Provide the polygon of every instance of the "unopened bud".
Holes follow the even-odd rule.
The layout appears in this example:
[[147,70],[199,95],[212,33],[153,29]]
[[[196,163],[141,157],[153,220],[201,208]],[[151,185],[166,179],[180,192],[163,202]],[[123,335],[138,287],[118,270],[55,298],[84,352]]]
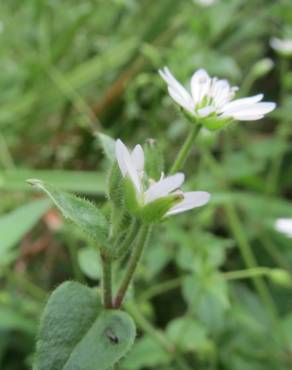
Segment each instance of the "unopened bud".
[[271,269],[268,275],[272,282],[279,285],[289,288],[292,287],[292,278],[291,276],[286,270],[282,269]]
[[274,66],[274,62],[269,58],[263,58],[253,65],[252,70],[251,68],[251,73],[254,77],[256,79],[260,78],[264,76],[270,72],[273,68]]

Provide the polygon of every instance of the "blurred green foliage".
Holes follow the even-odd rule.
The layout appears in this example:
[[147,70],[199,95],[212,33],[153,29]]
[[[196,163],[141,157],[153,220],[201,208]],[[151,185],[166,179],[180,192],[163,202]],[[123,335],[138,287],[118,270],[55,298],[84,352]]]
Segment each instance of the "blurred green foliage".
[[[132,144],[155,138],[161,147],[168,169],[188,128],[166,93],[164,85],[157,73],[158,68],[167,64],[179,79],[186,82],[197,67],[201,67],[238,85],[242,96],[264,92],[267,100],[276,101],[279,109],[260,122],[234,125],[218,134],[203,132],[187,164],[188,187],[206,190],[212,194],[212,203],[199,212],[182,215],[163,224],[153,237],[138,272],[136,284],[126,307],[140,328],[136,344],[120,367],[125,370],[152,369],[289,370],[292,365],[292,301],[291,297],[292,241],[273,230],[275,218],[292,216],[292,121],[292,77],[291,60],[278,57],[269,45],[269,38],[291,33],[292,5],[290,0],[217,0],[212,6],[202,6],[197,1],[162,0],[82,0],[11,0],[0,3],[0,264],[0,368],[4,370],[26,370],[31,368],[37,319],[49,291],[66,279],[85,281],[92,286],[99,282],[99,266],[93,244],[69,224],[64,224],[58,212],[46,201],[35,199],[24,179],[35,177],[102,203],[106,179],[107,163],[94,132],[104,132]],[[272,60],[269,67],[261,71],[259,61]]]

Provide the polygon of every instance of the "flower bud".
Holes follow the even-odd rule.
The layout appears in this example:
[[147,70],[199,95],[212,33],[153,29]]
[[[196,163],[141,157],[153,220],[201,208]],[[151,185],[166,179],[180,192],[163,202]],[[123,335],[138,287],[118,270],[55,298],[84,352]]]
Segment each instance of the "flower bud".
[[260,78],[264,76],[270,72],[274,66],[274,62],[269,58],[263,58],[253,65],[251,72],[252,76],[256,79]]
[[283,269],[279,269],[275,268],[270,270],[268,275],[272,282],[276,284],[284,287],[291,288],[292,286],[292,278],[290,274],[285,270]]
[[151,178],[157,181],[159,179],[164,168],[164,161],[163,156],[161,150],[156,141],[157,140],[151,139],[147,139],[147,140],[144,146],[144,151],[146,160],[145,167],[147,175]]

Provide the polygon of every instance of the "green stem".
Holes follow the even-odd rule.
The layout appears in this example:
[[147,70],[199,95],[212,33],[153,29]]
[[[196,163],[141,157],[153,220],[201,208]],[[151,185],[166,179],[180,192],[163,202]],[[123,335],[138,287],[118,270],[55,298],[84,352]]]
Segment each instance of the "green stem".
[[181,276],[156,285],[152,287],[151,287],[144,293],[139,297],[139,300],[144,301],[148,301],[154,297],[158,295],[162,294],[174,289],[179,288],[182,283],[185,277],[186,276]]
[[101,256],[102,272],[102,287],[103,303],[105,308],[112,308],[113,304],[112,303],[112,264],[111,260],[107,257],[103,255]]
[[151,226],[147,225],[143,225],[140,229],[131,255],[128,264],[126,271],[119,288],[114,302],[114,308],[120,308],[127,290],[130,283],[141,258],[145,246],[146,246],[150,232]]
[[235,271],[224,272],[223,275],[226,280],[227,280],[248,279],[257,276],[266,276],[270,274],[270,268],[264,267],[256,267],[252,269],[241,270]]
[[122,207],[118,207],[114,204],[112,202],[111,221],[111,230],[110,235],[112,239],[115,239],[119,232],[123,218],[124,214],[124,211]]
[[[232,233],[239,247],[242,256],[246,266],[250,269],[258,268],[256,259],[252,251],[252,249],[241,226],[241,223],[235,208],[232,204],[226,204],[224,208],[226,213],[227,219]],[[277,311],[275,305],[267,287],[264,281],[261,277],[257,276],[253,276],[252,279],[256,289],[261,299],[266,305],[273,317],[277,317]]]
[[283,256],[281,252],[275,244],[274,246],[272,239],[271,239],[267,236],[262,234],[261,239],[261,243],[263,247],[266,251],[279,267],[290,272],[292,275],[292,267],[289,261]]
[[193,144],[202,126],[199,124],[195,124],[197,125],[193,126],[182,147],[180,150],[176,159],[170,170],[170,174],[174,174],[175,173],[182,168],[189,154]]
[[140,225],[138,221],[134,219],[129,227],[129,231],[121,243],[118,242],[116,246],[115,244],[114,251],[114,258],[122,258],[129,250],[134,240],[137,235]]
[[[239,247],[241,254],[246,266],[250,269],[258,268],[256,259],[253,253],[252,248],[246,236],[244,231],[237,211],[233,204],[227,203],[224,207],[225,212],[230,229]],[[267,307],[273,318],[277,317],[277,311],[275,305],[267,287],[264,280],[259,276],[253,276],[252,279],[255,287],[262,301]],[[220,180],[222,180],[222,185],[224,188],[229,187],[225,180],[224,180],[219,167],[216,161],[208,150],[203,150],[204,157],[214,175]]]

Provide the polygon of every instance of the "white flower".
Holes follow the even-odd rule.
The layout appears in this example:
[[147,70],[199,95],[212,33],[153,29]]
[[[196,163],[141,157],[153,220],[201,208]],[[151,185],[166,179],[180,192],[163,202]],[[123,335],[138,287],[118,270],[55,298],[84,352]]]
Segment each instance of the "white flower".
[[291,238],[292,238],[292,218],[280,218],[276,220],[275,225],[276,230],[282,233]]
[[238,89],[237,87],[231,87],[227,80],[221,80],[215,77],[211,78],[204,69],[197,70],[193,75],[190,82],[191,94],[176,80],[167,67],[159,71],[160,75],[168,85],[168,91],[173,100],[186,110],[193,116],[197,118],[208,118],[212,117],[221,120],[234,120],[248,121],[261,119],[266,114],[272,111],[277,105],[271,102],[260,102],[263,98],[263,94],[250,97],[233,100],[235,93]]
[[272,39],[271,37],[270,44],[271,46],[274,50],[283,55],[288,56],[292,55],[292,39],[288,39],[288,38],[281,39],[274,37]]
[[169,209],[165,215],[168,216],[183,212],[191,209],[205,205],[210,200],[210,194],[202,191],[188,192],[182,192],[180,188],[184,181],[185,177],[183,173],[179,173],[166,177],[162,174],[161,179],[158,181],[149,180],[147,186],[145,186],[146,178],[144,175],[144,153],[142,147],[137,144],[131,153],[122,141],[118,139],[116,142],[116,156],[120,170],[123,176],[129,178],[134,186],[137,198],[141,206],[142,207],[151,203],[158,199],[166,197],[170,195],[177,195],[181,196],[181,200]]

